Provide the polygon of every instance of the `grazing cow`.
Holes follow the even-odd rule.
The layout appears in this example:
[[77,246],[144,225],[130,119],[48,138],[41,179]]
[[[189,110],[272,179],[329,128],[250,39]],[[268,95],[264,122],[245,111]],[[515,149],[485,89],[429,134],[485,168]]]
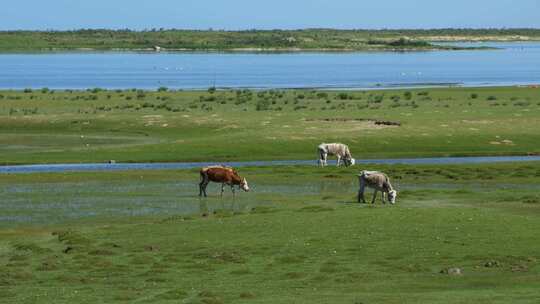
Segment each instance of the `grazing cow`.
[[397,195],[397,191],[393,189],[393,188],[387,175],[381,172],[375,171],[362,171],[358,176],[360,184],[360,188],[358,194],[358,202],[365,203],[364,194],[365,187],[373,188],[374,192],[373,197],[371,203],[374,204],[378,191],[381,191],[382,195],[382,200],[385,204],[385,193],[387,193],[390,203],[394,205]]
[[201,180],[199,186],[200,191],[199,196],[207,196],[206,189],[207,185],[211,182],[222,183],[221,192],[221,196],[223,196],[224,188],[226,184],[230,186],[234,197],[235,191],[234,186],[238,184],[239,188],[247,192],[249,191],[249,187],[247,182],[245,178],[241,178],[238,174],[233,168],[222,166],[208,166],[210,167],[205,167],[200,170],[200,174]]
[[353,158],[347,145],[339,143],[333,143],[329,144],[323,143],[318,146],[318,151],[319,157],[318,164],[323,167],[327,165],[327,159],[328,155],[335,155],[337,158],[337,166],[340,166],[342,159],[346,166],[350,166],[355,164],[355,159]]

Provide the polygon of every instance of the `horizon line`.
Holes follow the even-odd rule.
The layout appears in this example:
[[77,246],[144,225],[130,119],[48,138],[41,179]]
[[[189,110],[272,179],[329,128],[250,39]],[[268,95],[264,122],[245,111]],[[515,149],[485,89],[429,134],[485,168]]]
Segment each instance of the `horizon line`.
[[189,31],[212,32],[238,32],[261,31],[296,31],[319,30],[352,31],[422,31],[445,30],[471,30],[475,31],[488,30],[500,30],[504,31],[527,30],[540,30],[540,27],[443,27],[421,28],[394,27],[382,28],[349,28],[315,27],[293,28],[255,28],[233,29],[215,28],[211,27],[207,28],[177,28],[155,27],[140,29],[128,28],[102,28],[98,27],[94,28],[82,28],[62,29],[56,29],[52,28],[48,29],[0,29],[0,32],[65,32],[88,31],[123,31],[142,32],[165,31]]

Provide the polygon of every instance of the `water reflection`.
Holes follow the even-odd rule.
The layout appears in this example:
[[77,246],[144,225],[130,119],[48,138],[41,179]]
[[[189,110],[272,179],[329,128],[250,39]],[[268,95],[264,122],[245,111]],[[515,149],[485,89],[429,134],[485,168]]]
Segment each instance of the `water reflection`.
[[[220,197],[220,185],[212,184],[208,186],[209,198],[199,198],[197,184],[193,181],[154,182],[150,181],[97,182],[16,184],[0,187],[0,227],[34,224],[39,225],[60,223],[72,220],[100,218],[112,218],[157,215],[195,215],[212,214],[221,210],[237,212],[246,212],[257,206],[268,206],[278,202],[280,197],[303,196],[315,196],[325,200],[341,197],[345,194],[355,195],[358,188],[358,181],[353,177],[349,180],[323,180],[296,184],[268,183],[260,182],[253,186],[253,191],[246,193],[238,191],[234,197],[228,190]],[[492,184],[474,183],[412,183],[394,179],[394,186],[399,190],[421,190],[425,189],[482,191],[494,189]],[[497,189],[506,189],[540,190],[540,184],[497,184]]]

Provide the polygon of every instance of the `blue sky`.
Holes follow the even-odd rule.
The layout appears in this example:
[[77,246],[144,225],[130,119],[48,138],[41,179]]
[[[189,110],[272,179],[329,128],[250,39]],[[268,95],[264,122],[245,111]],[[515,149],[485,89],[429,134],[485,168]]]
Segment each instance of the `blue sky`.
[[425,0],[378,0],[374,1],[358,0],[274,0],[268,1],[246,0],[78,0],[5,0],[0,11],[0,30],[19,29],[50,29],[115,28],[148,29],[152,28],[221,29],[271,29],[276,28],[287,29],[317,27],[340,28],[434,28],[459,27],[533,27],[540,28],[540,0],[453,0],[449,1]]

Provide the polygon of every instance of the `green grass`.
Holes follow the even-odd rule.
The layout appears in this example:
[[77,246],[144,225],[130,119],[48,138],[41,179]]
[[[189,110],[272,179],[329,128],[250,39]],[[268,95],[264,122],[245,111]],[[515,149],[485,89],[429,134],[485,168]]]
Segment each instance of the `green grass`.
[[[360,168],[276,167],[243,168],[238,171],[251,182],[253,193],[239,193],[235,201],[228,192],[222,200],[217,196],[218,187],[213,185],[208,199],[200,200],[196,195],[197,170],[174,171],[28,174],[0,175],[2,226],[0,230],[0,293],[4,301],[16,303],[120,302],[187,303],[530,303],[536,303],[540,295],[540,236],[540,199],[537,193],[540,180],[540,165],[536,163],[446,166],[368,166]],[[385,170],[400,190],[397,206],[355,204],[356,172],[363,168]],[[128,215],[115,208],[117,203],[125,209],[153,210],[159,211]],[[173,209],[167,202],[179,205],[206,205],[207,209]],[[461,268],[462,275],[454,276],[440,272],[453,267]],[[10,210],[28,221],[16,223],[7,216]],[[41,213],[54,220],[40,222]],[[171,188],[175,183],[179,189],[175,194]],[[102,199],[110,199],[109,210]],[[58,202],[54,209],[42,208]],[[77,219],[68,216],[79,212]]]
[[[121,303],[125,302],[170,303],[536,303],[540,297],[540,195],[540,166],[539,162],[480,165],[363,165],[346,168],[304,166],[254,167],[237,170],[249,181],[252,192],[219,197],[219,185],[210,185],[208,199],[198,198],[198,170],[0,174],[0,300],[10,303]],[[540,94],[539,88],[445,88],[437,89],[336,92],[303,90],[271,91],[109,91],[98,89],[79,91],[24,90],[0,92],[0,152],[2,164],[127,161],[206,161],[296,159],[316,159],[315,147],[322,141],[347,142],[356,158],[538,154]],[[362,169],[386,171],[399,192],[397,206],[356,204],[357,173]],[[460,268],[462,275],[447,274],[450,268]]]
[[[83,162],[104,162],[112,159],[121,162],[167,161],[217,161],[244,160],[316,159],[315,147],[322,142],[343,142],[349,145],[355,158],[497,155],[522,155],[539,153],[540,134],[536,131],[540,126],[540,88],[501,88],[449,88],[406,90],[350,91],[277,90],[269,91],[142,91],[138,90],[110,91],[98,89],[83,91],[56,91],[46,90],[0,91],[0,151],[2,164]],[[399,122],[400,126],[376,125],[377,121]]]
[[501,40],[505,41],[540,40],[540,30],[536,29],[452,29],[430,30],[344,30],[322,29],[284,30],[215,31],[154,29],[144,31],[92,29],[72,31],[0,31],[0,52],[27,51],[84,50],[152,50],[154,46],[159,46],[167,50],[197,50],[244,51],[248,50],[275,51],[355,51],[378,50],[419,50],[442,49],[460,49],[453,47],[445,47],[433,45],[425,41],[445,41],[482,40],[486,41]]

